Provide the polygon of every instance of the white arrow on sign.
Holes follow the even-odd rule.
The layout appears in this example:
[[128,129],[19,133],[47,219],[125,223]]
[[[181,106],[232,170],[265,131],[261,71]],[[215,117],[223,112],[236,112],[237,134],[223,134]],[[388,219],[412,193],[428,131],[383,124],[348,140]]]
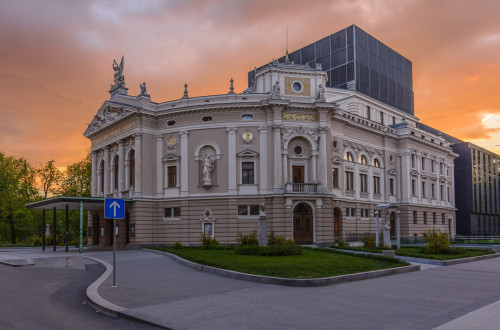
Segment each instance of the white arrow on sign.
[[120,208],[120,205],[116,202],[118,201],[113,201],[115,202],[111,203],[109,207],[112,208],[113,208],[113,216],[116,217],[116,209],[117,207]]

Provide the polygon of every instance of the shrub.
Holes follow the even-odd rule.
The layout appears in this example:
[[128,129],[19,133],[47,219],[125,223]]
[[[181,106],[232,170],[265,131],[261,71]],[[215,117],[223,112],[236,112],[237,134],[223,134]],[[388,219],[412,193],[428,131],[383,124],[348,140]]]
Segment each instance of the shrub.
[[258,246],[258,242],[257,233],[258,232],[254,231],[247,235],[243,235],[240,233],[238,233],[238,237],[236,240],[239,244],[241,246]]
[[448,252],[450,248],[448,248],[450,243],[449,238],[447,233],[443,232],[443,233],[438,229],[427,230],[427,232],[422,233],[422,234],[427,244],[425,248],[425,251],[430,254],[444,254]]
[[275,245],[263,247],[255,246],[240,246],[236,248],[236,254],[244,255],[267,256],[281,256],[298,255],[302,254],[302,250],[300,246],[293,244],[288,243],[280,245]]
[[376,244],[375,237],[374,235],[366,234],[361,236],[361,241],[363,244],[365,248],[371,249],[376,248]]
[[205,235],[207,234],[203,233],[201,235],[201,248],[204,249],[215,249],[219,247],[220,245],[220,244],[216,239],[211,237],[210,235]]
[[268,246],[281,245],[289,244],[286,239],[285,237],[276,235],[274,231],[271,231],[268,235]]
[[345,244],[343,240],[339,240],[337,243],[338,247],[345,247]]
[[183,247],[183,246],[180,242],[176,242],[173,246],[174,249],[182,249]]

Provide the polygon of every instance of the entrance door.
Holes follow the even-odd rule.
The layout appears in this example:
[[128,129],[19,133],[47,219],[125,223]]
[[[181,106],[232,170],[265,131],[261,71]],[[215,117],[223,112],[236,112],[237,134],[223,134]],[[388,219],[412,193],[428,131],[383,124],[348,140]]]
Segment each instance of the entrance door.
[[304,183],[304,166],[292,166],[292,182],[295,183]]
[[300,203],[295,207],[293,217],[293,222],[294,242],[300,244],[309,243],[313,243],[313,219],[311,209],[308,205],[304,203]]
[[334,237],[335,239],[339,239],[340,237],[340,212],[338,208],[335,208],[334,211]]
[[396,216],[394,212],[391,212],[390,217],[390,236],[392,237],[396,237]]

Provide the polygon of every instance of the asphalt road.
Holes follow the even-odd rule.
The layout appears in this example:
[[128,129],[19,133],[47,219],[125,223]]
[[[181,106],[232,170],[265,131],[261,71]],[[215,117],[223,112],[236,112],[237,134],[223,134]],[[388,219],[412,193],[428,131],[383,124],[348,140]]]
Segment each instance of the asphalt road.
[[72,259],[72,267],[65,267],[65,258],[34,259],[35,265],[30,267],[12,267],[0,264],[0,329],[155,329],[147,325],[124,319],[111,317],[95,311],[85,300],[85,289],[102,274],[105,269],[99,264],[81,257]]

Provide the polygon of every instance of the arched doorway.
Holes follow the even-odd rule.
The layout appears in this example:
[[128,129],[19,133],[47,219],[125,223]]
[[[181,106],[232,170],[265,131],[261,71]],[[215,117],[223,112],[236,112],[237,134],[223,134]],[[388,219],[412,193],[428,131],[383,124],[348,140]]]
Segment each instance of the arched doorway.
[[390,236],[392,237],[396,237],[396,216],[395,212],[391,212],[390,217]]
[[313,243],[313,218],[312,211],[309,205],[305,203],[300,203],[294,208],[293,215],[293,224],[294,242],[302,244],[307,243]]
[[99,238],[100,234],[99,229],[99,216],[96,212],[93,216],[92,223],[92,245],[94,246],[98,246],[99,244]]
[[334,208],[334,238],[335,240],[340,239],[341,231],[340,225],[341,211],[338,209],[340,208]]

